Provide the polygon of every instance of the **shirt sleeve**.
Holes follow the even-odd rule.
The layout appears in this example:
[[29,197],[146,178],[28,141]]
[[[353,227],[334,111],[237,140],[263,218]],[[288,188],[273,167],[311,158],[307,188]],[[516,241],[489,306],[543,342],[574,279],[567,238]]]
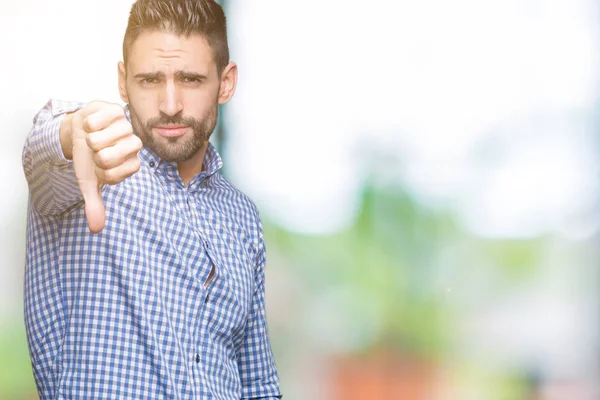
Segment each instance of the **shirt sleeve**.
[[255,279],[256,287],[244,338],[239,356],[238,363],[242,385],[242,400],[254,399],[273,400],[282,398],[279,387],[279,379],[269,339],[265,308],[265,280],[266,250],[262,234],[262,226],[259,219],[259,229],[260,233],[259,242],[258,264],[255,273]]
[[75,111],[82,107],[83,103],[68,101],[50,100],[34,117],[33,126],[26,140],[22,155],[23,168],[29,187],[31,203],[37,212],[43,215],[58,215],[64,212],[82,200],[82,196],[77,183],[71,160],[67,160],[63,154],[59,135],[60,127],[66,113]]

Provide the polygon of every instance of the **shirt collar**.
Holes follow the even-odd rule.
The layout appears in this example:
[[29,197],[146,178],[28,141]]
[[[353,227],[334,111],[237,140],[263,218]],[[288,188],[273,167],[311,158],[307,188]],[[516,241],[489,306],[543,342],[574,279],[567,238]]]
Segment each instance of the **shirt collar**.
[[[204,159],[204,169],[198,176],[203,178],[207,178],[215,174],[222,168],[223,164],[222,158],[212,143],[209,142]],[[140,161],[145,164],[154,171],[162,164],[172,164],[174,163],[169,163],[163,160],[150,149],[146,146],[143,146],[139,153]],[[124,108],[125,115],[128,121],[131,123],[131,118],[129,106],[128,104]]]

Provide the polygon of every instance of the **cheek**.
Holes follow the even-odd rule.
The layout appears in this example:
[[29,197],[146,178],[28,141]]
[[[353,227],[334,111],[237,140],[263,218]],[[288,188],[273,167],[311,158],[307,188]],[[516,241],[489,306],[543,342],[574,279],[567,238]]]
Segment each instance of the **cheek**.
[[159,98],[157,93],[150,91],[145,91],[135,90],[129,93],[129,104],[135,109],[140,120],[144,121],[151,117],[158,114],[158,110]]
[[138,104],[143,107],[147,108],[153,105],[158,104],[159,98],[159,94],[154,91],[138,91],[133,94],[129,96],[131,102]]
[[199,117],[203,117],[210,113],[213,108],[217,105],[218,92],[211,91],[205,90],[207,91],[190,91],[184,95],[184,109],[188,111],[189,114],[193,115],[197,118]]

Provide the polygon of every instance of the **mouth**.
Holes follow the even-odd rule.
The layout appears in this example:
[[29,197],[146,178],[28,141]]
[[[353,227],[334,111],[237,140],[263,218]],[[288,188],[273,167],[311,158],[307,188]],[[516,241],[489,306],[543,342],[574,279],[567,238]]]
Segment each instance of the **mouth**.
[[153,129],[160,135],[164,137],[176,137],[184,135],[189,127],[185,125],[159,125]]

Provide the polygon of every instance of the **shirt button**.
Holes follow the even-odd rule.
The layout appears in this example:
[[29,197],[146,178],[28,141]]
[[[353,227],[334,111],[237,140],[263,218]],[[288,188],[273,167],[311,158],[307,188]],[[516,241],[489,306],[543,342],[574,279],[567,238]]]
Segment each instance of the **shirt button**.
[[200,355],[198,354],[196,354],[195,361],[196,363],[200,363]]
[[154,169],[155,163],[154,161],[150,161],[149,165],[152,169],[153,167]]

